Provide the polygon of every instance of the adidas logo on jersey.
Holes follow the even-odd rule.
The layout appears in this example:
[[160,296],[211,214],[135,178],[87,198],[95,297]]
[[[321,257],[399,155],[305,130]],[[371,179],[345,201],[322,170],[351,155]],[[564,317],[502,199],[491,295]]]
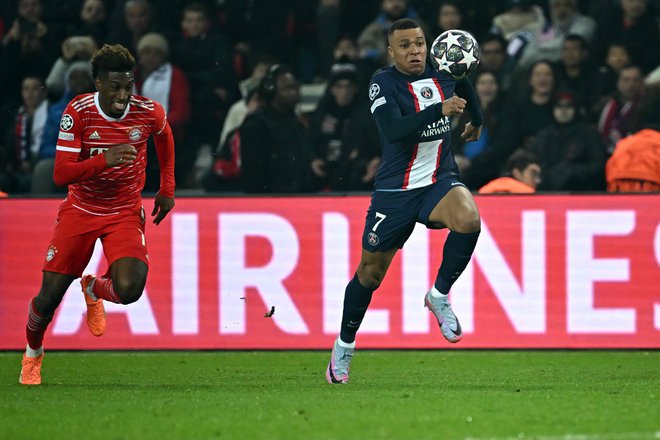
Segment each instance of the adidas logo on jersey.
[[89,137],[89,139],[92,139],[97,140],[101,139],[101,138],[97,131],[94,131]]

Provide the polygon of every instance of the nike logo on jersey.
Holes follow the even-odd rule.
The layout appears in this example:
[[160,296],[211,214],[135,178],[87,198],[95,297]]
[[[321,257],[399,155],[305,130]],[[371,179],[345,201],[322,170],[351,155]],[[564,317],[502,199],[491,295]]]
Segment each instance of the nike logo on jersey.
[[97,131],[94,131],[89,137],[89,139],[96,140],[102,139],[101,138]]

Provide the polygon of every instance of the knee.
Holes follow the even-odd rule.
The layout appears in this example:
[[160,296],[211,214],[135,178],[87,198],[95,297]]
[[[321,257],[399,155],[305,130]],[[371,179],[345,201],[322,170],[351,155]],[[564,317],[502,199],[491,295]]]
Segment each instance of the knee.
[[460,217],[453,230],[460,233],[470,233],[479,232],[481,228],[481,224],[480,217],[478,211],[472,211]]
[[376,290],[380,285],[386,272],[374,265],[362,264],[358,267],[357,273],[360,283],[365,287],[371,290]]
[[142,295],[146,281],[126,278],[121,278],[117,280],[113,280],[113,288],[121,300],[122,304],[130,304],[136,302]]

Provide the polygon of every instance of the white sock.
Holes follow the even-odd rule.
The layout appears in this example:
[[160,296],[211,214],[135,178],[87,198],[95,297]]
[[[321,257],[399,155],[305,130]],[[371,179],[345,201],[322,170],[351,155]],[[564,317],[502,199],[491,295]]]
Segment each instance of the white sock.
[[340,336],[339,338],[337,338],[338,345],[345,348],[355,348],[355,341],[354,341],[351,343],[347,343],[341,340]]
[[38,349],[36,350],[32,349],[27,343],[25,353],[27,357],[37,357],[44,353],[43,346],[43,345]]
[[445,297],[449,294],[445,294],[438,291],[434,285],[433,285],[430,291],[431,292],[431,296],[435,298]]

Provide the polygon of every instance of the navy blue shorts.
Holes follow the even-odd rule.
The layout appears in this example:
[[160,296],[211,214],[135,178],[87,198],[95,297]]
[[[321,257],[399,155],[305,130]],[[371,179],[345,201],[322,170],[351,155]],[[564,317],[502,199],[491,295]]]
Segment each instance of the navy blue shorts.
[[431,185],[421,188],[402,191],[376,191],[372,194],[371,203],[367,213],[362,240],[362,248],[371,252],[382,252],[397,248],[402,248],[405,243],[412,233],[417,222],[421,223],[429,227],[428,220],[432,211],[441,199],[455,186],[464,186],[456,176],[451,175]]

